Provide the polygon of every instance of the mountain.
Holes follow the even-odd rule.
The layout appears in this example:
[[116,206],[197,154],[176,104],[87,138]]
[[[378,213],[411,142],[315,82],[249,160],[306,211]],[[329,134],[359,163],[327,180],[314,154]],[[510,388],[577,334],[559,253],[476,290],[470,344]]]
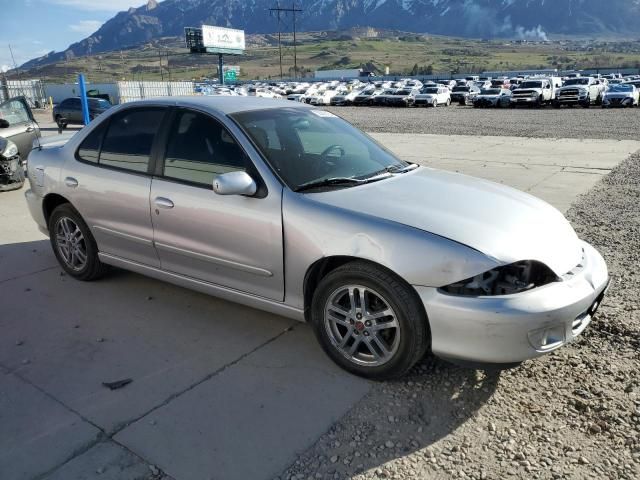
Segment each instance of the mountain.
[[[605,7],[602,0],[306,0],[296,0],[294,5],[304,10],[297,15],[297,27],[302,30],[329,30],[363,26],[394,29],[411,32],[482,38],[497,38],[547,39],[547,34],[578,35],[637,35],[640,22],[640,0],[608,0]],[[53,52],[28,62],[21,67],[29,68],[73,57],[130,47],[160,37],[183,35],[184,27],[208,24],[244,29],[249,33],[277,31],[277,22],[268,9],[276,6],[277,0],[166,0],[160,3],[150,0],[146,5],[117,14],[92,35],[61,52]],[[280,7],[291,7],[295,0],[279,0]],[[285,19],[290,26],[291,18],[288,13]]]

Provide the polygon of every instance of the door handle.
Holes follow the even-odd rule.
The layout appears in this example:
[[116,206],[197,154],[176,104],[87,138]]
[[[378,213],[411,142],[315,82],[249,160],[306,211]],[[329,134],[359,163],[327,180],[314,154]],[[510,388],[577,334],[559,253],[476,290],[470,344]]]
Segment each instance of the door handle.
[[66,177],[64,183],[65,181],[65,185],[72,188],[76,188],[78,185],[78,180],[72,177]]
[[26,130],[26,132],[30,133],[36,130],[35,129],[33,126],[29,126]]
[[169,199],[164,197],[156,197],[154,200],[155,205],[159,208],[168,209],[170,209],[174,207],[174,203]]

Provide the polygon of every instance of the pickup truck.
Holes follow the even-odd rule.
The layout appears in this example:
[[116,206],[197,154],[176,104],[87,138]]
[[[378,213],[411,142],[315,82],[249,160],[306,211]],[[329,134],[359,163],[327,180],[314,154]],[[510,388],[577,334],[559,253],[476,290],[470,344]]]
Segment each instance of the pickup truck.
[[513,91],[510,105],[513,107],[520,105],[524,105],[540,107],[545,104],[550,104],[554,100],[556,90],[561,84],[560,78],[533,78],[525,80],[516,88]]
[[563,86],[557,92],[553,102],[554,107],[559,108],[564,105],[571,106],[580,105],[587,109],[593,104],[597,104],[601,102],[603,93],[603,84],[593,77],[579,77],[568,79]]

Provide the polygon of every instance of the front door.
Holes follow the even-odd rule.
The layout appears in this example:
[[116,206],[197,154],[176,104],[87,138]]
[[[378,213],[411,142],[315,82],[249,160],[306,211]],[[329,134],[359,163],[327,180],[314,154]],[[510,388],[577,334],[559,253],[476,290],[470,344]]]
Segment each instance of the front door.
[[23,97],[14,97],[0,104],[0,118],[9,121],[9,127],[0,129],[0,136],[8,139],[15,143],[18,149],[19,154],[22,160],[26,160],[32,148],[33,141],[39,134],[38,124],[34,120],[30,109],[26,101]]
[[250,197],[236,195],[222,196],[214,193],[212,187],[214,177],[218,174],[245,169],[261,186],[261,180],[247,155],[225,127],[216,119],[206,114],[181,108],[176,113],[169,132],[163,164],[153,179],[151,189],[151,203],[155,245],[159,255],[162,269],[225,287],[279,301],[284,299],[282,221],[281,214],[281,188],[268,191],[262,186],[256,196]]

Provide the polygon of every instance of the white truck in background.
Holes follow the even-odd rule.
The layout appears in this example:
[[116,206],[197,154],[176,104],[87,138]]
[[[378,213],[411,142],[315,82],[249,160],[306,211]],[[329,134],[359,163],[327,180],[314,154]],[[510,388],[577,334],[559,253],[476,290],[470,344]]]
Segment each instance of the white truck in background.
[[562,88],[559,89],[553,103],[557,109],[564,105],[569,106],[579,105],[587,108],[593,104],[600,104],[606,87],[606,80],[602,80],[591,77],[575,77],[567,80]]
[[562,87],[562,79],[559,77],[531,77],[521,82],[519,86],[513,90],[510,106],[525,105],[539,107],[546,104],[551,104],[556,97],[556,91]]

